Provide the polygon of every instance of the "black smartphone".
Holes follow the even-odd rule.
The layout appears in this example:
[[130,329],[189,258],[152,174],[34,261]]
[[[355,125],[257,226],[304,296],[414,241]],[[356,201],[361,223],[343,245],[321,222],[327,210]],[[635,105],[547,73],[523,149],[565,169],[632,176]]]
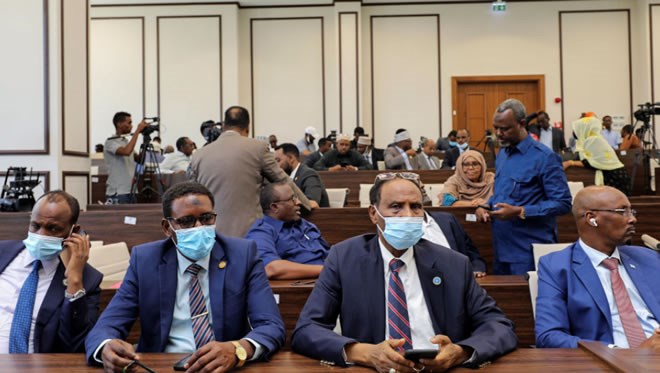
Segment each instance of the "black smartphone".
[[493,208],[491,206],[485,205],[479,205],[476,207],[484,209],[488,211],[493,211]]
[[187,369],[183,367],[185,366],[185,365],[191,357],[192,355],[192,353],[187,355],[186,356],[174,364],[173,369],[176,371],[184,371]]
[[405,350],[404,354],[404,358],[411,361],[415,362],[419,362],[420,359],[434,359],[440,350],[434,349],[408,349],[410,350]]

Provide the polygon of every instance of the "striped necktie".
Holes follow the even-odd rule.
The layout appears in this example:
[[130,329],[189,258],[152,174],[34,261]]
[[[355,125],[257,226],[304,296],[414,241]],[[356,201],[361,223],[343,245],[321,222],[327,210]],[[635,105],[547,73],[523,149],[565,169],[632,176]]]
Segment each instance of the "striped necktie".
[[398,272],[406,264],[402,261],[395,258],[390,261],[389,266],[391,272],[388,283],[388,305],[387,320],[389,327],[389,339],[405,339],[405,343],[398,349],[403,350],[412,349],[412,341],[406,297],[402,282]]
[[616,304],[619,312],[619,316],[630,348],[636,348],[647,338],[638,319],[627,291],[624,283],[620,276],[618,269],[619,260],[616,258],[607,258],[602,261],[602,264],[611,271],[611,276],[612,288]]
[[17,301],[13,319],[11,325],[9,343],[9,353],[28,353],[29,339],[34,305],[39,276],[38,272],[41,266],[41,261],[34,260],[32,272],[29,274],[22,287]]
[[192,275],[189,292],[190,314],[191,315],[192,327],[196,345],[198,349],[214,339],[213,331],[210,326],[207,309],[205,303],[204,294],[198,280],[198,274],[202,267],[197,264],[192,264],[185,270]]

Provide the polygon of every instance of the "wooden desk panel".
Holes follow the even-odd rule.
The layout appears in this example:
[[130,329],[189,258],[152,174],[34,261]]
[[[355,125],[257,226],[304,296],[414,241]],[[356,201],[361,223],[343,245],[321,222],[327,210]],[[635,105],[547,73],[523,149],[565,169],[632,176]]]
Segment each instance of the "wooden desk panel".
[[607,364],[614,370],[618,372],[643,372],[660,371],[660,354],[650,349],[611,349],[602,343],[598,342],[578,341],[579,348],[590,353]]
[[[596,357],[580,349],[519,349],[493,362],[483,370],[494,373],[508,372],[543,372],[554,371],[577,372],[611,372],[610,368]],[[0,354],[0,372],[48,372],[53,373],[85,372],[97,373],[102,371],[99,367],[87,367],[84,354]],[[310,373],[343,372],[356,373],[375,372],[371,369],[357,366],[347,369],[320,365],[319,361],[290,352],[279,352],[273,356],[270,362],[249,363],[239,371],[249,373]],[[174,364],[186,354],[140,353],[141,361],[156,372],[171,372]],[[474,370],[465,368],[455,368],[450,372],[474,372]]]

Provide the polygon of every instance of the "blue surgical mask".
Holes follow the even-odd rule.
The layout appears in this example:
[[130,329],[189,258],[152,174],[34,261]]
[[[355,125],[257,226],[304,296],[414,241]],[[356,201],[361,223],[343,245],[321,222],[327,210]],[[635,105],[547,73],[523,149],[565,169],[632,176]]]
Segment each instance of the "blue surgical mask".
[[458,148],[462,150],[463,150],[467,149],[468,145],[468,143],[466,142],[462,144],[457,144]]
[[29,253],[37,260],[46,261],[58,256],[63,249],[63,238],[50,236],[41,235],[36,233],[28,232],[28,237],[23,242]]
[[215,243],[215,225],[203,225],[201,226],[191,228],[174,230],[176,237],[176,245],[182,255],[194,261],[200,260],[210,253]]
[[424,217],[384,217],[376,208],[376,211],[381,218],[385,221],[385,228],[384,232],[379,226],[377,226],[386,241],[397,250],[401,250],[409,248],[418,243],[424,234],[423,227]]
[[455,141],[450,141],[448,142],[451,148],[452,147],[457,147],[458,145],[459,144]]

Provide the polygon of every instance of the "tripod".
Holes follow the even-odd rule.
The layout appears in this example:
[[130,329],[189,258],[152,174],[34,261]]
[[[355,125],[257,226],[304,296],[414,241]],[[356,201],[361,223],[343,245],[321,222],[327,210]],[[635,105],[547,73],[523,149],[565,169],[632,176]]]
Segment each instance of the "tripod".
[[[633,164],[633,168],[631,178],[631,191],[633,190],[635,182],[635,177],[639,166],[642,165],[643,179],[645,181],[644,194],[653,194],[651,187],[650,162],[651,156],[657,157],[657,154],[653,154],[657,151],[657,144],[655,138],[655,134],[652,127],[650,125],[650,118],[644,118],[643,123],[641,127],[640,140],[642,147],[641,152],[637,153]],[[647,137],[650,137],[650,141],[645,141]],[[633,135],[635,132],[633,126]],[[634,125],[636,126],[639,121]]]
[[[156,156],[156,152],[153,147],[149,134],[143,134],[143,141],[140,147],[139,155],[135,167],[134,175],[131,186],[131,199],[133,203],[138,203],[137,198],[139,194],[144,202],[157,202],[157,198],[163,194],[164,186]],[[152,176],[156,181],[156,186],[158,190],[154,189]],[[147,155],[150,155],[147,163]]]

